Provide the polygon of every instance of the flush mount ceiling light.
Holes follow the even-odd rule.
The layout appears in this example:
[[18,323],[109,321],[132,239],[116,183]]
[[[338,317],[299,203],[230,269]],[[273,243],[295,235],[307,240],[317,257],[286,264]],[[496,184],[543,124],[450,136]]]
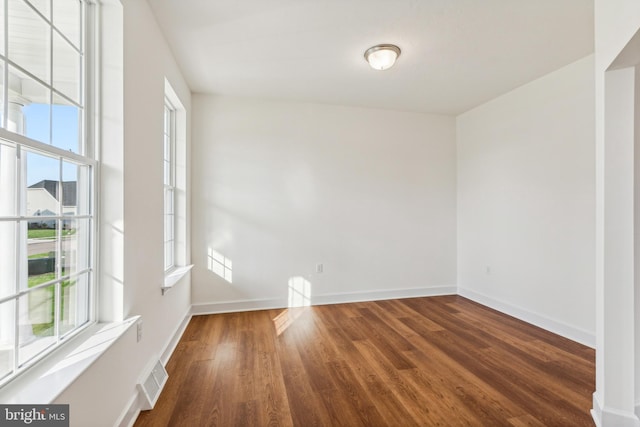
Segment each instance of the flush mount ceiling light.
[[364,56],[366,60],[373,69],[380,70],[385,70],[393,66],[395,62],[400,55],[401,51],[398,46],[390,44],[380,44],[370,48],[365,51]]

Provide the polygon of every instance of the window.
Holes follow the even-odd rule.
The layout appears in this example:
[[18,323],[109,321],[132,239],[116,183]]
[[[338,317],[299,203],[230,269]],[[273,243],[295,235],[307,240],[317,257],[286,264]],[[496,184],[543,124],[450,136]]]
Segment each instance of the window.
[[190,258],[186,218],[188,218],[187,164],[188,154],[187,150],[186,111],[179,97],[171,85],[169,80],[165,78],[164,129],[163,133],[164,203],[164,258],[165,278],[162,288],[163,295],[186,276],[192,267],[188,262]]
[[175,109],[169,100],[165,98],[164,115],[164,154],[163,158],[164,168],[164,265],[166,273],[175,267],[175,200],[176,200],[175,172]]
[[87,135],[86,46],[85,34],[87,6],[83,0],[0,0],[0,360],[0,384],[8,381],[84,327],[90,322],[93,290],[95,225],[93,196],[95,164]]

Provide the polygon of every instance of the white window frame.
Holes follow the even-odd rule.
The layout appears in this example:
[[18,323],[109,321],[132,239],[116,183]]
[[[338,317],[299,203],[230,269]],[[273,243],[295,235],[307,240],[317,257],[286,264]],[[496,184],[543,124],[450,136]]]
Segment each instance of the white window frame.
[[[188,168],[187,119],[187,112],[180,98],[175,91],[167,78],[165,78],[165,104],[171,111],[169,122],[170,130],[164,132],[171,137],[170,159],[171,185],[173,197],[173,216],[172,220],[173,238],[171,245],[173,256],[171,269],[165,269],[164,282],[160,288],[163,294],[170,290],[184,278],[190,271],[193,265],[189,264],[190,259],[188,235],[189,231],[186,220],[189,216],[189,197],[187,172]],[[163,219],[163,226],[166,231],[167,227]]]
[[[176,151],[175,144],[176,135],[175,124],[176,109],[168,98],[165,97],[164,111],[163,152],[163,161],[164,201],[163,207],[164,221],[164,237],[163,241],[165,274],[172,272],[176,267],[176,176],[175,155]],[[170,194],[170,200],[166,199]],[[166,171],[167,166],[169,170]]]
[[[53,59],[50,64],[50,82],[44,81],[14,62],[6,55],[9,43],[8,16],[8,0],[4,4],[4,49],[5,55],[0,54],[4,69],[2,108],[2,126],[0,130],[0,139],[4,145],[16,149],[16,160],[15,189],[16,193],[15,216],[0,216],[0,222],[13,222],[16,226],[16,246],[14,255],[16,259],[16,280],[14,292],[0,297],[0,304],[13,302],[14,327],[13,344],[13,372],[0,379],[0,388],[26,372],[37,363],[94,323],[96,318],[96,243],[98,239],[98,217],[97,213],[98,163],[94,156],[97,151],[94,135],[95,81],[95,68],[93,62],[97,55],[92,51],[95,47],[95,3],[91,0],[79,0],[82,19],[80,45],[76,49],[82,56],[80,64],[79,102],[75,101],[58,89],[52,80],[53,70]],[[86,174],[87,196],[86,213],[64,214],[62,191],[59,187],[58,214],[45,218],[58,222],[57,230],[62,230],[62,223],[66,220],[87,220],[90,224],[88,231],[88,242],[85,255],[86,267],[63,276],[61,263],[57,263],[56,269],[58,278],[30,288],[23,286],[26,272],[27,249],[26,235],[20,232],[33,217],[27,216],[25,209],[26,201],[21,199],[26,195],[26,178],[24,173],[26,162],[24,150],[56,159],[61,165],[65,162],[87,167],[90,173]],[[50,136],[53,125],[53,97],[60,97],[82,110],[79,120],[79,153],[68,151],[7,130],[9,97],[8,70],[10,65],[48,89],[51,108],[49,114]],[[39,289],[54,286],[54,342],[22,363],[19,357],[20,346],[19,335],[20,320],[19,299]],[[86,305],[82,309],[86,315],[82,324],[78,324],[68,331],[60,332],[61,299],[63,282],[83,275],[87,276]],[[26,0],[25,5],[33,10],[49,28],[49,47],[53,56],[53,33],[69,41],[62,32],[55,28],[55,23]],[[56,236],[57,259],[62,253],[61,238]],[[51,10],[55,0],[48,3]],[[63,179],[61,172],[59,180]],[[77,176],[78,184],[81,178]]]

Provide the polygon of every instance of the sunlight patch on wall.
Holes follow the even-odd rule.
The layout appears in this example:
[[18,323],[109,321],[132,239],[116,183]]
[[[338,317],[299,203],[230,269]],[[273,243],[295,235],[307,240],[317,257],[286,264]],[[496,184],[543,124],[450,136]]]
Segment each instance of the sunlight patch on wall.
[[311,283],[303,277],[297,276],[289,279],[288,284],[288,307],[303,307],[310,306],[311,298]]
[[232,283],[232,270],[233,266],[232,261],[211,248],[208,248],[207,267],[209,270],[225,280],[230,283]]

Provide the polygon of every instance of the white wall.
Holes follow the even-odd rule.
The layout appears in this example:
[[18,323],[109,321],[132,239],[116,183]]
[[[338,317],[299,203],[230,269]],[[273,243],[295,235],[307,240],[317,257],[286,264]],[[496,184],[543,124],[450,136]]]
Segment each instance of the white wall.
[[[637,186],[633,177],[638,175],[633,159],[636,154],[638,126],[633,122],[640,105],[637,96],[637,73],[632,69],[606,72],[640,27],[640,3],[634,0],[595,0],[596,172],[597,203],[596,230],[596,320],[597,324],[596,365],[596,391],[594,395],[593,415],[598,426],[640,426],[640,328],[637,323],[640,316],[640,287],[637,270],[640,266],[634,246],[638,247],[637,223]],[[632,57],[620,62],[628,67],[638,63],[637,44],[626,51]]]
[[[198,312],[287,305],[289,279],[299,277],[310,282],[312,303],[318,303],[446,292],[454,294],[456,280],[455,263],[455,125],[452,117],[381,110],[197,95],[193,99],[193,243],[193,301]],[[230,284],[209,271],[207,258],[210,248],[233,261],[233,280]],[[324,263],[324,273],[315,273],[317,263]]]
[[462,294],[589,345],[594,345],[594,223],[594,86],[593,55],[580,60],[457,117],[458,201],[458,286]]
[[[190,309],[190,285],[188,277],[163,296],[160,289],[164,281],[163,254],[163,163],[163,111],[166,76],[187,110],[187,124],[189,120],[191,95],[146,1],[140,0],[125,0],[120,15],[124,17],[124,98],[120,103],[124,102],[124,147],[118,147],[117,138],[101,141],[106,155],[123,149],[123,167],[117,163],[118,156],[114,156],[108,168],[110,174],[121,174],[107,179],[124,182],[123,192],[120,196],[124,207],[123,216],[120,221],[110,218],[122,240],[123,252],[101,254],[111,258],[109,264],[122,264],[121,292],[122,318],[141,314],[143,323],[143,340],[138,343],[135,338],[135,328],[115,344],[88,370],[58,398],[57,402],[71,404],[71,426],[112,426],[118,422],[127,410],[135,411],[136,384],[150,360],[161,356]],[[118,43],[117,22],[107,22],[104,29],[103,40]],[[105,117],[102,125],[113,128],[123,124],[116,117]],[[106,14],[117,20],[119,5],[112,3]],[[114,96],[107,85],[103,90],[107,99]],[[115,105],[111,110],[118,111]]]

